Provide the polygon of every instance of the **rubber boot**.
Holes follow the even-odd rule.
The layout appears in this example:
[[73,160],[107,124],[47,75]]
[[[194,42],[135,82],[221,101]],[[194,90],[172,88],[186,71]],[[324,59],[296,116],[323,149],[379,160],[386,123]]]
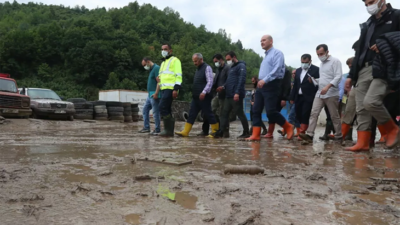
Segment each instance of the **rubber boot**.
[[354,152],[363,151],[369,151],[370,147],[371,131],[357,131],[358,138],[357,139],[357,144],[352,147],[345,148],[346,151],[356,151]]
[[273,133],[275,128],[275,124],[271,123],[269,125],[267,134],[264,136],[262,137],[267,138],[273,138]]
[[342,123],[341,127],[342,129],[343,139],[345,139],[345,138],[349,132],[351,128],[351,126],[345,123]]
[[261,137],[260,139],[261,131],[261,127],[253,127],[253,132],[251,137],[244,139],[247,141],[260,141]]
[[[219,129],[219,123],[215,123],[217,124],[211,124],[211,130],[212,132],[211,131],[212,134],[217,132]],[[213,138],[213,136],[211,135],[209,135],[206,137]]]
[[185,126],[183,131],[179,132],[175,132],[176,135],[183,137],[188,137],[193,125],[189,123],[185,123]]
[[379,141],[378,140],[377,144],[382,144],[386,143],[387,137],[387,131],[382,127],[384,126],[378,126],[379,132],[380,130],[381,137]]
[[352,135],[353,133],[353,129],[351,126],[347,134],[345,135],[343,135],[345,141],[353,141]]
[[300,124],[300,127],[298,133],[298,140],[300,141],[302,140],[300,136],[300,134],[305,134],[307,130],[309,125],[307,124]]
[[287,134],[287,140],[292,140],[294,133],[294,126],[287,121],[286,121],[284,125],[283,126],[283,127]]
[[391,119],[386,123],[378,126],[379,130],[384,129],[385,129],[387,133],[386,138],[386,147],[388,148],[392,148],[396,147],[399,142],[399,128],[397,124]]
[[159,136],[166,137],[173,137],[174,135],[174,125],[175,121],[173,117],[170,115],[163,118],[164,129],[159,135]]

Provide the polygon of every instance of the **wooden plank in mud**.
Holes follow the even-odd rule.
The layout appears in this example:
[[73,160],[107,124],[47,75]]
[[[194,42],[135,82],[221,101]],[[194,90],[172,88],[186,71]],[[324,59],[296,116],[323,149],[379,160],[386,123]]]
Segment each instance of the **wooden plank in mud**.
[[181,166],[192,164],[192,161],[183,161],[168,159],[160,159],[142,158],[138,158],[135,160],[140,161],[145,161],[149,162],[160,163],[168,165]]

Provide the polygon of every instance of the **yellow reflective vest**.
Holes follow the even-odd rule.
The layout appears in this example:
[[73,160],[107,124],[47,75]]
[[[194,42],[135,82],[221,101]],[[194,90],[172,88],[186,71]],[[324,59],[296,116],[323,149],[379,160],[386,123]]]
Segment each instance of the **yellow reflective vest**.
[[161,90],[165,90],[168,89],[173,90],[175,85],[181,85],[182,83],[182,70],[181,63],[179,59],[173,56],[168,59],[167,59],[161,64],[159,72],[160,84],[159,82],[160,88]]

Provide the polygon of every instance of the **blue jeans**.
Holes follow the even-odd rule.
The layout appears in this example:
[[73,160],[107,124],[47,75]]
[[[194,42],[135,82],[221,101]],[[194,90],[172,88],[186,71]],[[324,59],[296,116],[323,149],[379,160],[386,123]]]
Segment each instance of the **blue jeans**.
[[296,115],[295,104],[292,104],[290,108],[290,111],[288,119],[289,119],[289,123],[293,124],[296,128],[300,128],[300,122],[296,119]]
[[155,126],[156,124],[155,131],[157,132],[161,132],[160,127],[160,115],[159,106],[160,100],[158,99],[154,99],[150,97],[148,97],[145,104],[143,108],[144,130],[145,129],[150,130],[150,123],[149,114],[150,110],[153,110],[153,117],[155,121]]

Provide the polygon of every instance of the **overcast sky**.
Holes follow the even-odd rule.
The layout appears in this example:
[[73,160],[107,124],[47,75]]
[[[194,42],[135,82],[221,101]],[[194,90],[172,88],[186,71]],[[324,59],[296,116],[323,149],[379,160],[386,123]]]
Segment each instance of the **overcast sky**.
[[[212,0],[195,1],[191,0],[138,0],[139,4],[149,3],[161,10],[168,6],[179,12],[183,19],[197,26],[204,24],[209,31],[216,32],[221,28],[231,35],[233,41],[241,40],[245,48],[250,48],[263,56],[263,51],[260,47],[260,40],[262,35],[269,34],[274,37],[274,46],[284,52],[286,64],[295,67],[300,67],[300,56],[305,53],[312,54],[314,64],[319,66],[320,62],[316,56],[315,49],[318,44],[324,43],[328,45],[331,55],[340,59],[343,66],[343,72],[349,72],[345,63],[348,58],[355,54],[351,47],[358,38],[360,31],[359,24],[367,20],[369,16],[363,2],[359,0],[241,0],[218,1]],[[83,5],[90,9],[98,7],[115,8],[122,7],[133,1],[117,0],[110,1],[102,0],[95,1],[91,0],[43,0],[39,2],[46,4],[63,5],[68,6]],[[393,8],[400,8],[400,3],[394,3]],[[16,0],[20,3],[25,3],[30,1]]]

